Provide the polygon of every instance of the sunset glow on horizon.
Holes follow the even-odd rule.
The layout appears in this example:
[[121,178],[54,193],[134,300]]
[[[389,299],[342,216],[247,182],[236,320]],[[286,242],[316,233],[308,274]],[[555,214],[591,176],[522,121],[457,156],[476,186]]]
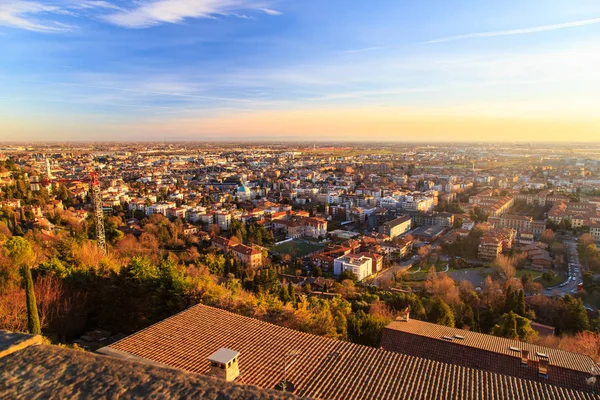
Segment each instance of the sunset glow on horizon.
[[381,1],[376,5],[347,6],[347,2],[223,0],[206,1],[154,0],[143,3],[124,1],[22,1],[0,1],[0,139],[7,140],[264,140],[533,141],[600,141],[600,80],[596,71],[600,61],[600,4],[584,1],[479,2],[464,0],[450,4],[438,1],[425,5],[414,2]]

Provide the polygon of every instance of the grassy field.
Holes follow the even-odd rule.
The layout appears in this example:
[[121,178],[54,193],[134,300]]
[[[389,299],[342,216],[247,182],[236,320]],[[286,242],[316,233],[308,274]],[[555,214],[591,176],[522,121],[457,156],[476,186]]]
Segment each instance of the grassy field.
[[293,257],[303,257],[311,253],[321,249],[325,247],[324,245],[316,243],[308,242],[301,240],[293,240],[273,247],[273,252],[282,255],[288,254]]
[[524,275],[528,274],[532,274],[534,279],[540,278],[542,274],[542,272],[526,269],[519,269],[517,270],[516,271],[516,275],[518,278],[522,278]]

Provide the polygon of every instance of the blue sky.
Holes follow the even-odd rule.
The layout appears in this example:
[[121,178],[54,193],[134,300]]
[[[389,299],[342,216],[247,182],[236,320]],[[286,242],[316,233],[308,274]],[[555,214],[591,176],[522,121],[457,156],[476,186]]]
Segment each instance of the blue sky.
[[[560,140],[569,129],[581,129],[581,140],[594,140],[593,132],[600,134],[600,103],[596,100],[600,87],[600,2],[591,0],[547,1],[436,1],[241,0],[23,1],[0,0],[0,121],[0,140],[218,139],[227,138],[390,139],[415,136],[436,141],[449,133],[460,139],[479,139],[474,120],[485,134],[493,120],[557,121],[572,127],[544,136],[542,127],[521,126],[535,131],[534,140]],[[459,123],[446,133],[443,121],[459,118],[465,125],[462,131]],[[441,121],[435,128],[428,125],[433,119]],[[308,124],[311,117],[322,122]],[[513,132],[517,139],[524,132]]]

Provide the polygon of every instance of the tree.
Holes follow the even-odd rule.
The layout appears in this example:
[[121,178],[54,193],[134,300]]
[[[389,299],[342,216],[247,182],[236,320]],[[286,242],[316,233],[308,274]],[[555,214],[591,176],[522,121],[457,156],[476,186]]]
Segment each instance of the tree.
[[417,252],[420,258],[420,261],[422,265],[426,265],[429,261],[430,254],[431,250],[431,246],[430,245],[427,245],[420,247]]
[[550,229],[545,229],[541,236],[541,241],[545,243],[550,244],[554,242],[555,240],[555,233]]
[[516,308],[515,312],[519,315],[523,317],[525,317],[526,310],[525,299],[525,295],[523,290],[519,290],[517,297]]
[[443,300],[439,299],[435,299],[432,304],[431,308],[428,315],[430,322],[451,327],[455,327],[455,318],[454,313],[450,307]]
[[383,330],[391,321],[391,319],[369,313],[368,314],[361,310],[350,316],[347,321],[348,325],[348,337],[352,342],[375,347],[379,346],[381,339]]
[[455,281],[444,273],[435,273],[435,266],[432,266],[424,285],[427,291],[431,293],[433,297],[442,299],[445,303],[454,304],[460,304],[459,292],[457,287]]
[[29,333],[38,335],[41,334],[41,329],[38,310],[36,301],[33,281],[30,268],[28,265],[23,266],[23,270],[25,281],[26,298],[28,327]]
[[340,275],[338,279],[340,281],[338,282],[343,282],[345,280],[351,280],[354,282],[355,282],[359,279],[358,278],[351,270],[344,270]]
[[507,280],[508,280],[514,277],[516,273],[515,264],[516,266],[516,260],[512,257],[500,255],[496,259],[495,264],[496,270],[500,276]]
[[322,276],[322,269],[318,266],[314,266],[312,270],[312,276],[316,278]]
[[495,325],[492,331],[493,335],[507,338],[512,339],[518,339],[519,335],[517,331],[517,322],[516,315],[512,311],[507,314],[504,314],[502,318],[502,325]]
[[511,311],[502,315],[500,324],[495,325],[492,330],[492,335],[506,338],[526,341],[530,341],[536,337],[537,333],[531,328],[530,321],[526,318],[522,317]]
[[578,240],[579,244],[585,247],[586,247],[591,244],[594,244],[595,240],[593,236],[589,233],[585,233],[581,235]]
[[585,331],[590,329],[590,323],[583,302],[581,298],[576,299],[570,295],[566,295],[562,298],[566,305],[565,330],[574,333]]
[[4,251],[6,256],[10,259],[15,266],[21,267],[25,265],[30,266],[36,257],[34,252],[29,242],[23,237],[13,236],[6,240],[3,246]]

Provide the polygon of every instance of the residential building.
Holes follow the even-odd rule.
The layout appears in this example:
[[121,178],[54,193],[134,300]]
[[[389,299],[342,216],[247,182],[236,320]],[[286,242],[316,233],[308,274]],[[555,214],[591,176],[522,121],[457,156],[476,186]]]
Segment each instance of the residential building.
[[411,227],[411,216],[405,215],[395,219],[391,221],[385,222],[379,229],[380,233],[384,234],[388,236],[392,239],[405,233],[409,231]]
[[216,221],[216,223],[220,229],[220,230],[224,231],[228,231],[230,226],[232,217],[230,212],[225,211],[222,211],[215,213]]
[[354,273],[360,281],[372,274],[373,268],[373,258],[362,255],[358,255],[348,254],[343,256],[339,257],[334,260],[334,274],[339,275],[344,271],[348,270]]
[[249,246],[242,244],[238,244],[231,247],[230,249],[232,253],[239,261],[243,265],[253,268],[258,268],[262,267],[263,263],[262,256],[262,252],[255,249]]

